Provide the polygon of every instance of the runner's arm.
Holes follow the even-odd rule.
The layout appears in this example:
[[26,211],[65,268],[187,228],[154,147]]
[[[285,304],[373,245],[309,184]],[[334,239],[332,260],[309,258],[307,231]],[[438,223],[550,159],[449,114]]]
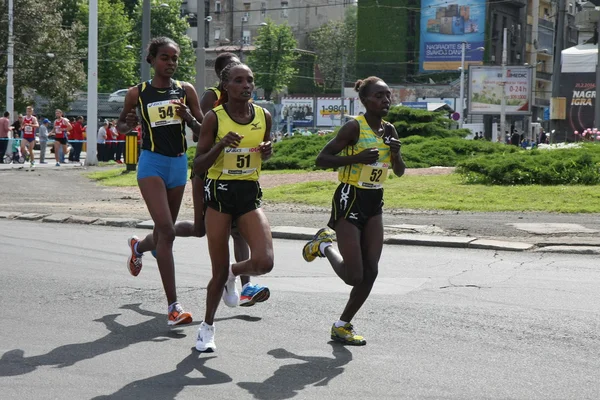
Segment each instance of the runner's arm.
[[138,87],[134,86],[129,89],[125,97],[124,105],[117,122],[117,129],[119,133],[124,134],[131,132],[137,125],[137,117],[134,122],[132,118],[127,118],[130,113],[135,114],[135,108],[136,110],[139,94]]
[[67,126],[67,132],[70,132],[72,129],[73,128],[70,122],[67,118],[62,119],[66,122]]
[[205,115],[211,110],[214,108],[214,105],[218,99],[217,98],[216,93],[212,90],[206,90],[203,94],[200,101],[200,106],[202,110]]
[[377,161],[378,155],[377,149],[367,149],[358,154],[347,156],[337,156],[341,151],[348,146],[353,145],[358,141],[360,128],[356,120],[349,121],[339,130],[337,135],[323,148],[317,157],[316,162],[317,166],[323,168],[336,168],[357,163],[370,164]]
[[195,88],[189,83],[185,82],[184,85],[184,89],[186,92],[186,101],[189,108],[189,117],[185,121],[188,126],[192,129],[194,142],[197,142],[200,132],[201,128],[201,124],[204,118],[204,114],[201,109],[197,93]]
[[402,176],[405,172],[406,166],[401,154],[401,143],[399,137],[395,128],[391,123],[386,123],[385,128],[386,132],[385,143],[390,146],[391,152],[391,156],[392,168],[394,172],[398,177]]
[[272,118],[269,112],[263,108],[265,116],[265,133],[263,138],[263,142],[259,145],[263,162],[267,160],[272,156],[272,143],[271,138]]
[[221,142],[215,144],[214,142],[217,134],[218,122],[215,112],[208,112],[204,118],[201,129],[196,151],[194,162],[194,173],[197,175],[201,175],[209,169],[216,160],[218,156],[224,147]]

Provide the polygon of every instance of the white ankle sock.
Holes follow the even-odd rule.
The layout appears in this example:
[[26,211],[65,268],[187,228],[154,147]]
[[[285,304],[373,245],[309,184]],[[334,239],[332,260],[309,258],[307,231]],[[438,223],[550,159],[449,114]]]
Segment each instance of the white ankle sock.
[[137,256],[139,257],[143,255],[143,253],[139,253],[138,250],[139,241],[134,244],[134,251],[136,255]]
[[347,324],[347,322],[339,320],[333,325],[338,328],[343,326]]
[[333,244],[330,242],[321,242],[319,245],[319,249],[321,253],[321,254],[325,255],[325,249]]
[[168,306],[168,311],[169,313],[172,312],[176,304],[178,304],[177,300],[176,302],[173,303]]

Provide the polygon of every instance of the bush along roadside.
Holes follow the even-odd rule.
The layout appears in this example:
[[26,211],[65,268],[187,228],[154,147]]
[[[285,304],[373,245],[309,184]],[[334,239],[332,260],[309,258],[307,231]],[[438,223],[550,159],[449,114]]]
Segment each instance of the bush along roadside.
[[548,185],[594,185],[600,183],[600,145],[586,144],[579,148],[567,149],[520,151],[507,154],[495,154],[478,157],[462,161],[457,165],[457,172],[462,175],[466,183],[475,184],[508,185],[529,185],[533,184]]

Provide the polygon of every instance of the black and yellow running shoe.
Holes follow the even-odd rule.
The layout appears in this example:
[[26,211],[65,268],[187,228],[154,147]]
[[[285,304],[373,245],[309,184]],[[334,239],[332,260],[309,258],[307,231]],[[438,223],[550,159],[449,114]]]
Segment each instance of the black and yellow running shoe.
[[331,339],[338,342],[348,345],[361,346],[366,344],[366,340],[361,336],[355,333],[353,325],[347,322],[344,326],[338,327],[334,324],[331,329]]

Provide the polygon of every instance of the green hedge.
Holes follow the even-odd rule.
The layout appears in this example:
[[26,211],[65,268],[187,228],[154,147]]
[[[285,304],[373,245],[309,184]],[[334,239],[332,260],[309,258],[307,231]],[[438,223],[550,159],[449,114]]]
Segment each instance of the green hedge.
[[600,183],[600,146],[587,144],[579,148],[565,149],[520,151],[507,154],[494,154],[484,157],[479,157],[461,161],[458,165],[457,172],[463,175],[465,182],[477,184],[514,185],[528,185],[532,184],[551,185],[577,184],[592,185]]

